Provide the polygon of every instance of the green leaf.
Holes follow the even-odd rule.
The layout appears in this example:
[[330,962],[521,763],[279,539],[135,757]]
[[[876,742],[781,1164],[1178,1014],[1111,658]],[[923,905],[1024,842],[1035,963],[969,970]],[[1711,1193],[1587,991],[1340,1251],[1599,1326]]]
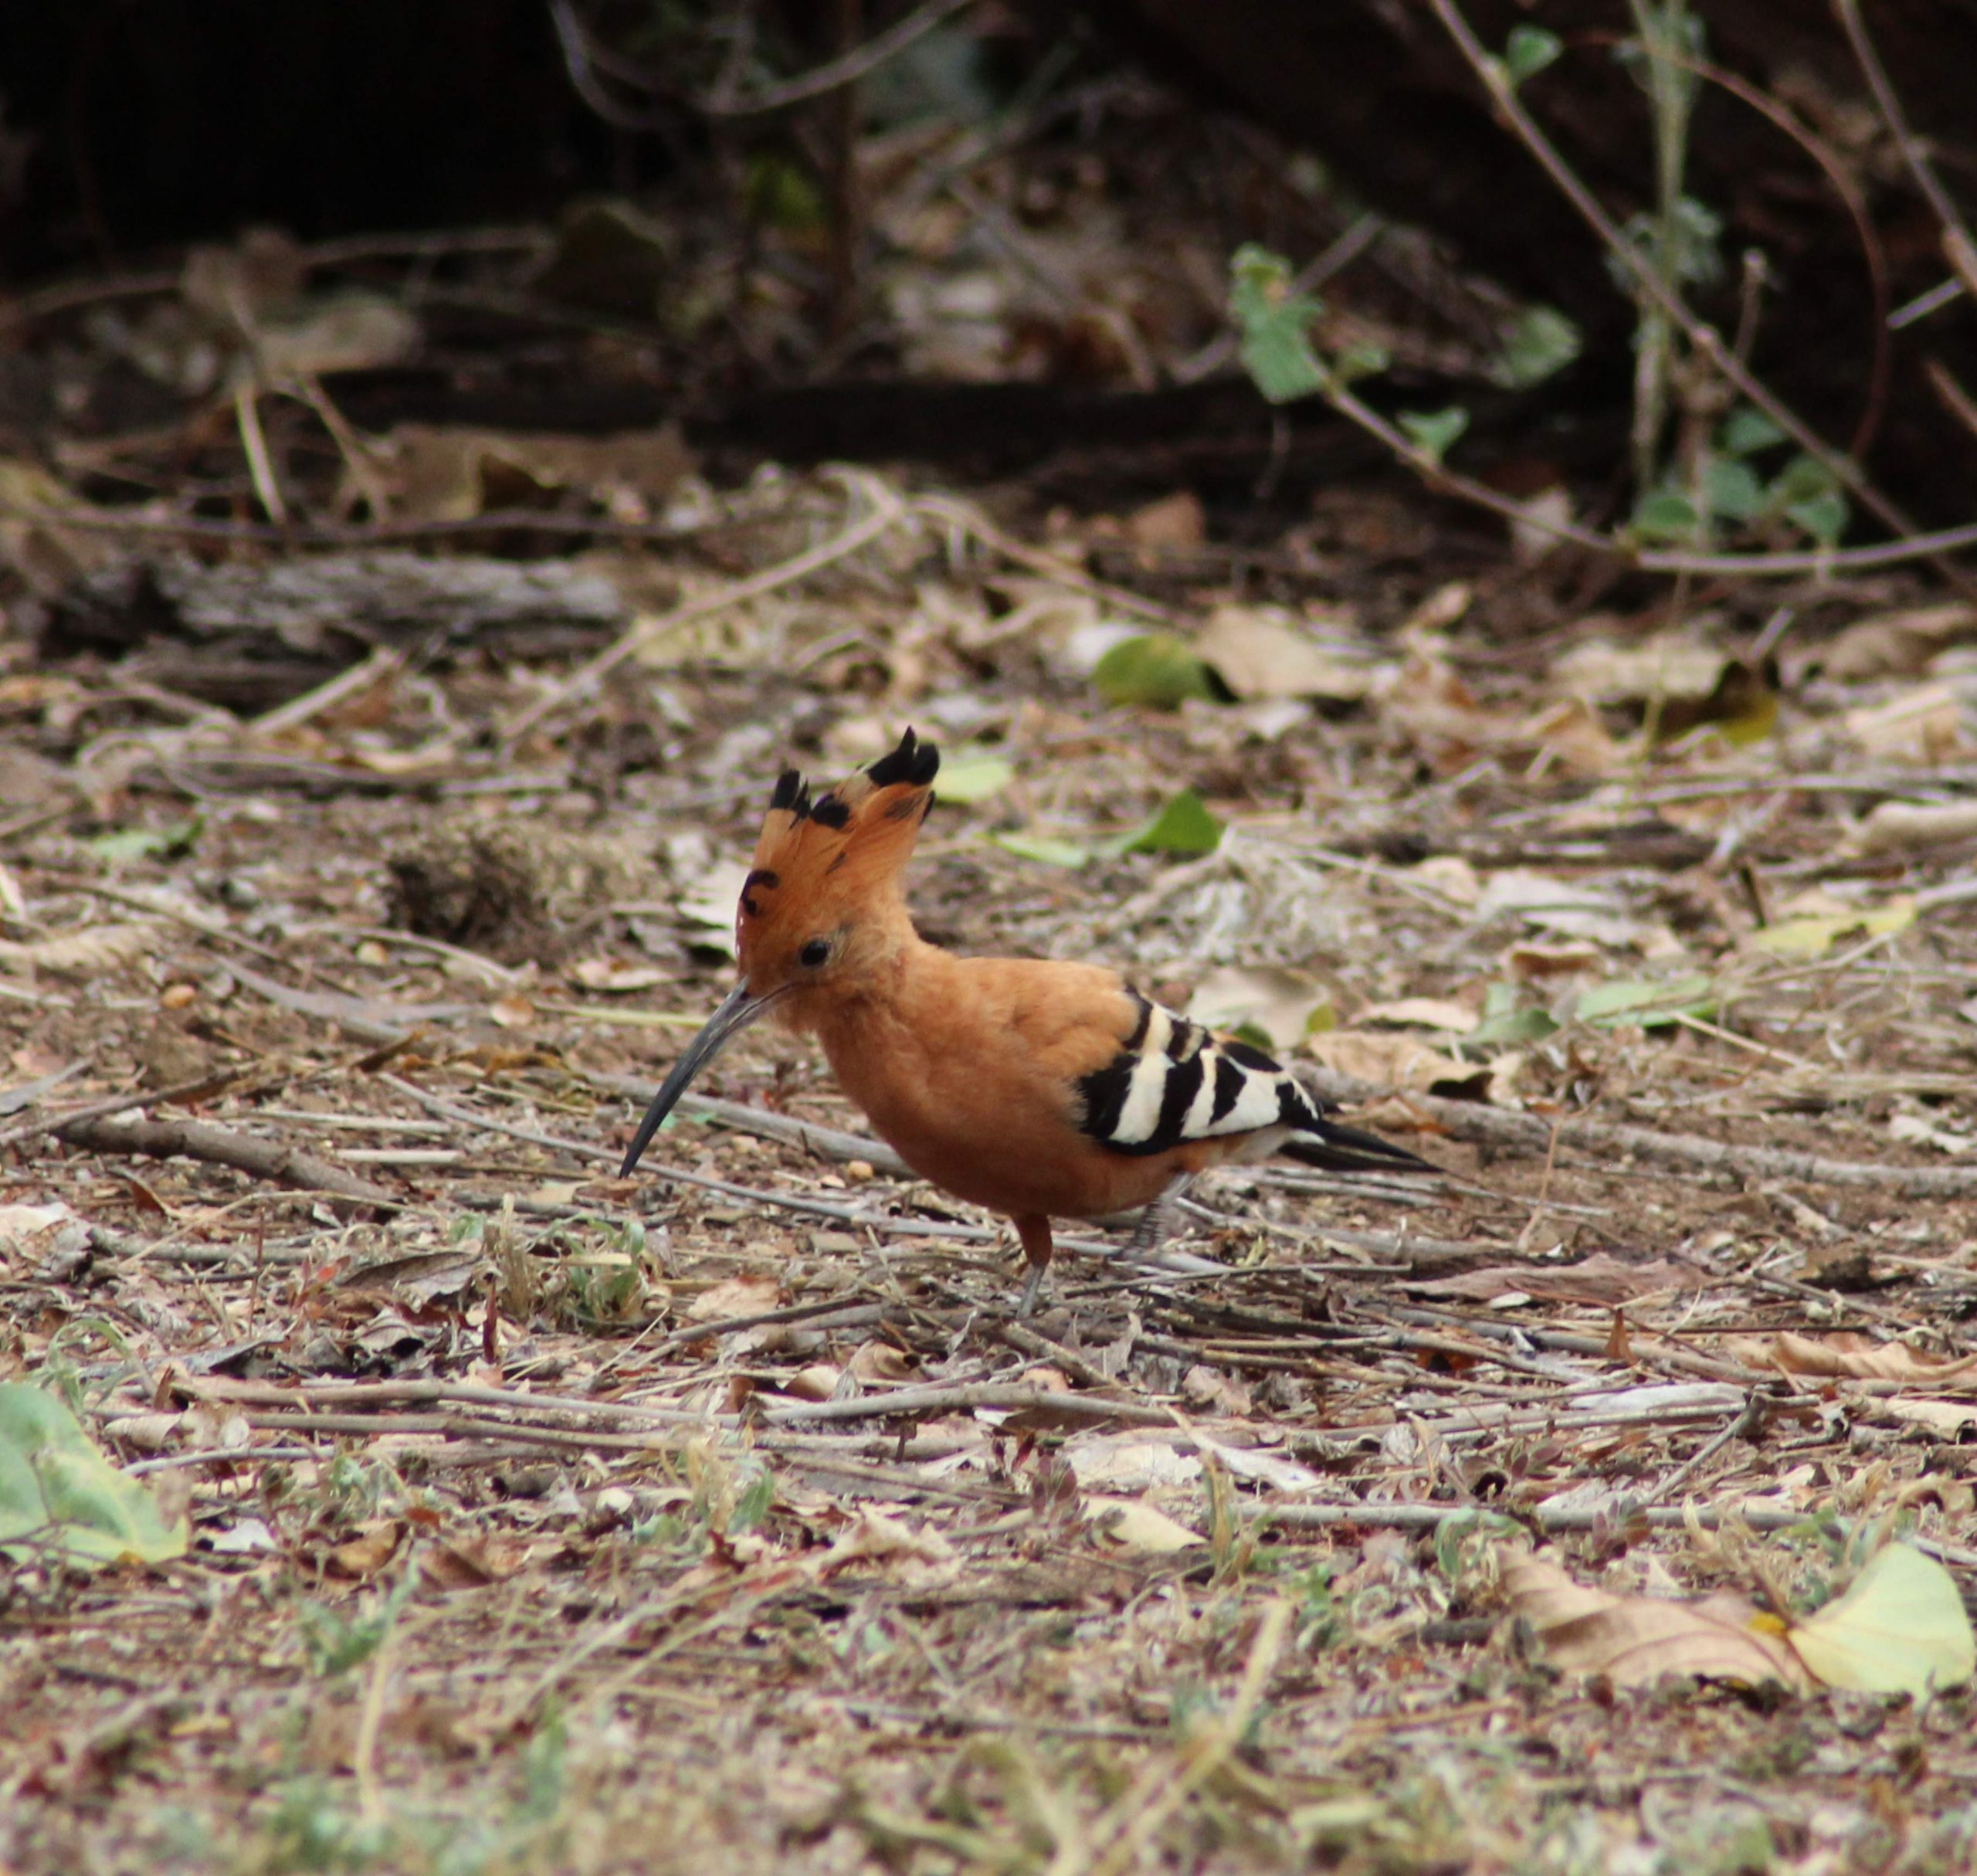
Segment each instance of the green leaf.
[[1049,836],[1012,832],[997,832],[988,836],[992,843],[1012,855],[1045,864],[1074,869],[1086,865],[1093,856],[1089,847]]
[[1508,36],[1503,59],[1504,69],[1513,88],[1519,86],[1557,60],[1563,53],[1562,42],[1557,36],[1542,29],[1521,24],[1513,28]]
[[1385,371],[1392,363],[1392,355],[1388,348],[1371,341],[1360,340],[1341,347],[1329,360],[1331,376],[1342,385]]
[[1913,923],[1915,915],[1914,897],[1903,894],[1891,899],[1880,908],[1833,914],[1810,914],[1789,918],[1761,928],[1751,935],[1750,943],[1770,955],[1783,959],[1810,962],[1825,956],[1843,936],[1857,932],[1872,938],[1903,931]]
[[18,1561],[39,1545],[55,1549],[76,1563],[155,1562],[184,1554],[190,1539],[185,1515],[168,1525],[150,1491],[113,1467],[90,1440],[68,1406],[51,1393],[29,1383],[0,1383],[0,1548]]
[[121,829],[95,836],[88,843],[92,851],[111,861],[141,859],[175,860],[191,853],[204,826],[203,817],[196,816],[185,821],[171,823],[156,829],[137,828]]
[[1240,356],[1258,391],[1271,403],[1286,402],[1316,393],[1328,382],[1328,372],[1311,345],[1311,329],[1322,309],[1319,300],[1292,292],[1292,272],[1287,261],[1256,243],[1240,247],[1231,260],[1230,310],[1240,333]]
[[1012,765],[1004,758],[990,754],[963,752],[941,763],[938,785],[940,799],[948,804],[966,805],[984,800],[1001,791],[1012,780],[1016,772]]
[[1148,826],[1121,844],[1121,852],[1151,852],[1183,855],[1202,855],[1216,850],[1222,834],[1222,825],[1192,789],[1184,789],[1172,796]]
[[1443,461],[1447,450],[1467,431],[1470,418],[1466,408],[1456,405],[1433,413],[1406,412],[1399,413],[1398,422],[1409,438],[1438,465]]
[[1828,547],[1836,545],[1845,532],[1850,520],[1850,507],[1846,497],[1835,490],[1790,506],[1785,511],[1786,517],[1819,544]]
[[1941,1564],[1907,1544],[1893,1542],[1875,1553],[1846,1593],[1787,1631],[1786,1640],[1810,1674],[1828,1686],[1870,1694],[1907,1694],[1916,1698],[1969,1681],[1977,1670],[1977,1639],[1954,1579]]
[[1765,492],[1759,477],[1746,463],[1729,457],[1716,457],[1708,463],[1704,477],[1704,490],[1711,514],[1732,521],[1745,521],[1757,515],[1765,506]]
[[1515,321],[1488,374],[1493,382],[1511,389],[1523,389],[1538,385],[1573,361],[1579,356],[1583,340],[1575,324],[1554,308],[1537,304],[1524,309]]
[[1757,409],[1745,407],[1733,412],[1721,426],[1718,440],[1718,449],[1728,455],[1740,456],[1756,453],[1785,441],[1785,433],[1769,417]]
[[1666,488],[1649,492],[1639,501],[1630,523],[1631,531],[1639,538],[1646,541],[1687,541],[1696,537],[1699,517],[1687,496]]
[[1667,981],[1619,980],[1592,987],[1579,996],[1574,1013],[1578,1019],[1598,1026],[1629,1022],[1644,1028],[1667,1027],[1684,1016],[1706,1019],[1714,1016],[1719,1005],[1711,980],[1705,975],[1693,975]]
[[1095,687],[1108,703],[1172,709],[1186,698],[1216,699],[1220,694],[1209,669],[1187,641],[1171,633],[1157,633],[1129,638],[1110,648],[1100,660],[1092,675]]
[[1770,487],[1771,500],[1780,508],[1811,501],[1835,491],[1840,486],[1828,466],[1807,452],[1799,452],[1790,459]]

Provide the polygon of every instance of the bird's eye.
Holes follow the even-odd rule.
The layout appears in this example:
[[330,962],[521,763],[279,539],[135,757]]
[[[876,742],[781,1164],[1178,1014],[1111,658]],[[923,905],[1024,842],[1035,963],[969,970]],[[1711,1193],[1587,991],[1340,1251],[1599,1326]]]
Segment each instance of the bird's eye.
[[822,938],[815,938],[805,943],[799,953],[799,962],[807,969],[816,969],[825,964],[831,954],[829,941]]

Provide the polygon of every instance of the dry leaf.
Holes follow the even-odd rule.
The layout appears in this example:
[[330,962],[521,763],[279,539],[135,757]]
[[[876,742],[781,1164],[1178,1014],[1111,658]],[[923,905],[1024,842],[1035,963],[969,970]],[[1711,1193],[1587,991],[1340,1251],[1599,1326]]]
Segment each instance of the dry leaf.
[[744,1274],[721,1280],[694,1298],[684,1311],[686,1320],[693,1322],[717,1321],[763,1315],[779,1308],[783,1300],[778,1280],[765,1274]]
[[1955,1583],[1941,1564],[1908,1544],[1891,1543],[1874,1554],[1845,1593],[1789,1630],[1787,1640],[1806,1668],[1824,1684],[1859,1692],[1907,1695],[1919,1700],[1932,1691],[1964,1684],[1977,1669],[1977,1640]]
[[396,1519],[378,1519],[361,1525],[358,1536],[333,1547],[328,1553],[329,1566],[340,1574],[361,1579],[373,1576],[392,1559],[404,1535],[404,1525]]
[[1643,1686],[1669,1674],[1691,1675],[1748,1686],[1773,1682],[1802,1692],[1811,1685],[1806,1671],[1779,1637],[1749,1626],[1767,1620],[1746,1598],[1722,1593],[1697,1602],[1615,1593],[1578,1585],[1561,1568],[1541,1559],[1508,1552],[1502,1566],[1501,1585],[1511,1610],[1530,1624],[1548,1659],[1564,1671],[1604,1674],[1617,1687]]
[[1331,1006],[1324,987],[1308,974],[1287,968],[1231,966],[1210,970],[1199,982],[1185,1013],[1190,1019],[1212,1030],[1233,1033],[1247,1027],[1256,1030],[1275,1050],[1288,1050],[1300,1043],[1314,1026],[1328,1021]]
[[1977,742],[1967,721],[1967,707],[1957,684],[1946,678],[1918,686],[1885,704],[1850,711],[1845,718],[1845,728],[1863,754],[1884,761],[1938,764],[1966,752]]
[[1150,1439],[1142,1433],[1114,1435],[1076,1434],[1063,1446],[1063,1454],[1081,1489],[1139,1491],[1189,1483],[1200,1477],[1202,1461],[1193,1454],[1183,1451],[1173,1440]]
[[1850,850],[1867,857],[1884,853],[1908,852],[1977,839],[1977,802],[1968,801],[1926,804],[1886,800],[1877,806],[1854,830],[1847,843]]
[[1491,1076],[1489,1065],[1457,1062],[1406,1036],[1381,1032],[1341,1030],[1311,1036],[1308,1045],[1312,1055],[1328,1069],[1385,1087],[1468,1099],[1486,1099]]
[[1853,684],[1876,677],[1919,674],[1947,644],[1977,632],[1977,608],[1964,601],[1873,615],[1857,621],[1803,661],[1816,664],[1829,680]]
[[1127,1551],[1148,1555],[1166,1555],[1199,1545],[1204,1540],[1193,1531],[1141,1501],[1099,1496],[1083,1499],[1082,1515],[1104,1535]]
[[1355,702],[1368,695],[1378,669],[1369,650],[1323,643],[1313,636],[1311,627],[1295,615],[1277,607],[1217,606],[1192,643],[1195,654],[1216,670],[1234,696],[1240,700],[1317,697],[1338,702]]
[[87,976],[110,973],[146,955],[158,939],[159,927],[148,921],[129,921],[85,925],[33,943],[0,941],[0,966],[12,965],[26,970],[44,970],[57,975]]
[[1359,1020],[1416,1026],[1463,1035],[1477,1026],[1480,1019],[1477,1012],[1453,999],[1412,997],[1371,1005],[1360,1013]]
[[[1877,1403],[1876,1411],[1928,1429],[1948,1439],[1957,1439],[1965,1429],[1977,1423],[1977,1401],[1893,1397]],[[121,1434],[124,1423],[120,1423],[117,1430]]]
[[1818,1339],[1785,1331],[1772,1338],[1732,1337],[1726,1341],[1726,1352],[1753,1368],[1778,1368],[1790,1372],[1836,1378],[1935,1383],[1977,1370],[1977,1355],[1955,1359],[1923,1354],[1901,1342],[1877,1343],[1857,1333],[1842,1332]]
[[622,994],[651,989],[672,981],[670,973],[658,968],[619,958],[594,957],[581,960],[572,966],[569,975],[586,989],[607,993]]
[[1201,499],[1192,490],[1184,489],[1152,501],[1131,514],[1124,523],[1126,535],[1137,547],[1185,550],[1201,548],[1207,538],[1206,511]]

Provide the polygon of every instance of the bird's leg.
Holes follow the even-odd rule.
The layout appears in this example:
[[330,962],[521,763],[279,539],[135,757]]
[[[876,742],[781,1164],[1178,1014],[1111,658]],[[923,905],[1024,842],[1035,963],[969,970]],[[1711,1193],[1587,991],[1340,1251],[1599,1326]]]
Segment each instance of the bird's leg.
[[1033,1311],[1053,1251],[1051,1225],[1047,1216],[1031,1215],[1016,1217],[1014,1221],[1029,1271],[1016,1311],[1019,1317],[1026,1317]]
[[1128,1257],[1144,1257],[1158,1248],[1168,1235],[1175,1203],[1192,1180],[1192,1173],[1180,1173],[1145,1208],[1125,1249]]

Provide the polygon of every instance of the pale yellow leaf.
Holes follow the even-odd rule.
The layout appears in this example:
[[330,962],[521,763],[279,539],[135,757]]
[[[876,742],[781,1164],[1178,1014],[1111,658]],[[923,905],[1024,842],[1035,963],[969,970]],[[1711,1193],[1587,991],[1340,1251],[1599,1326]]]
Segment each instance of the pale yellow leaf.
[[1894,1542],[1877,1552],[1846,1592],[1806,1621],[1790,1627],[1786,1639],[1811,1674],[1829,1686],[1867,1693],[1907,1693],[1916,1698],[1967,1682],[1977,1670],[1977,1638],[1953,1579],[1942,1565],[1909,1545]]

